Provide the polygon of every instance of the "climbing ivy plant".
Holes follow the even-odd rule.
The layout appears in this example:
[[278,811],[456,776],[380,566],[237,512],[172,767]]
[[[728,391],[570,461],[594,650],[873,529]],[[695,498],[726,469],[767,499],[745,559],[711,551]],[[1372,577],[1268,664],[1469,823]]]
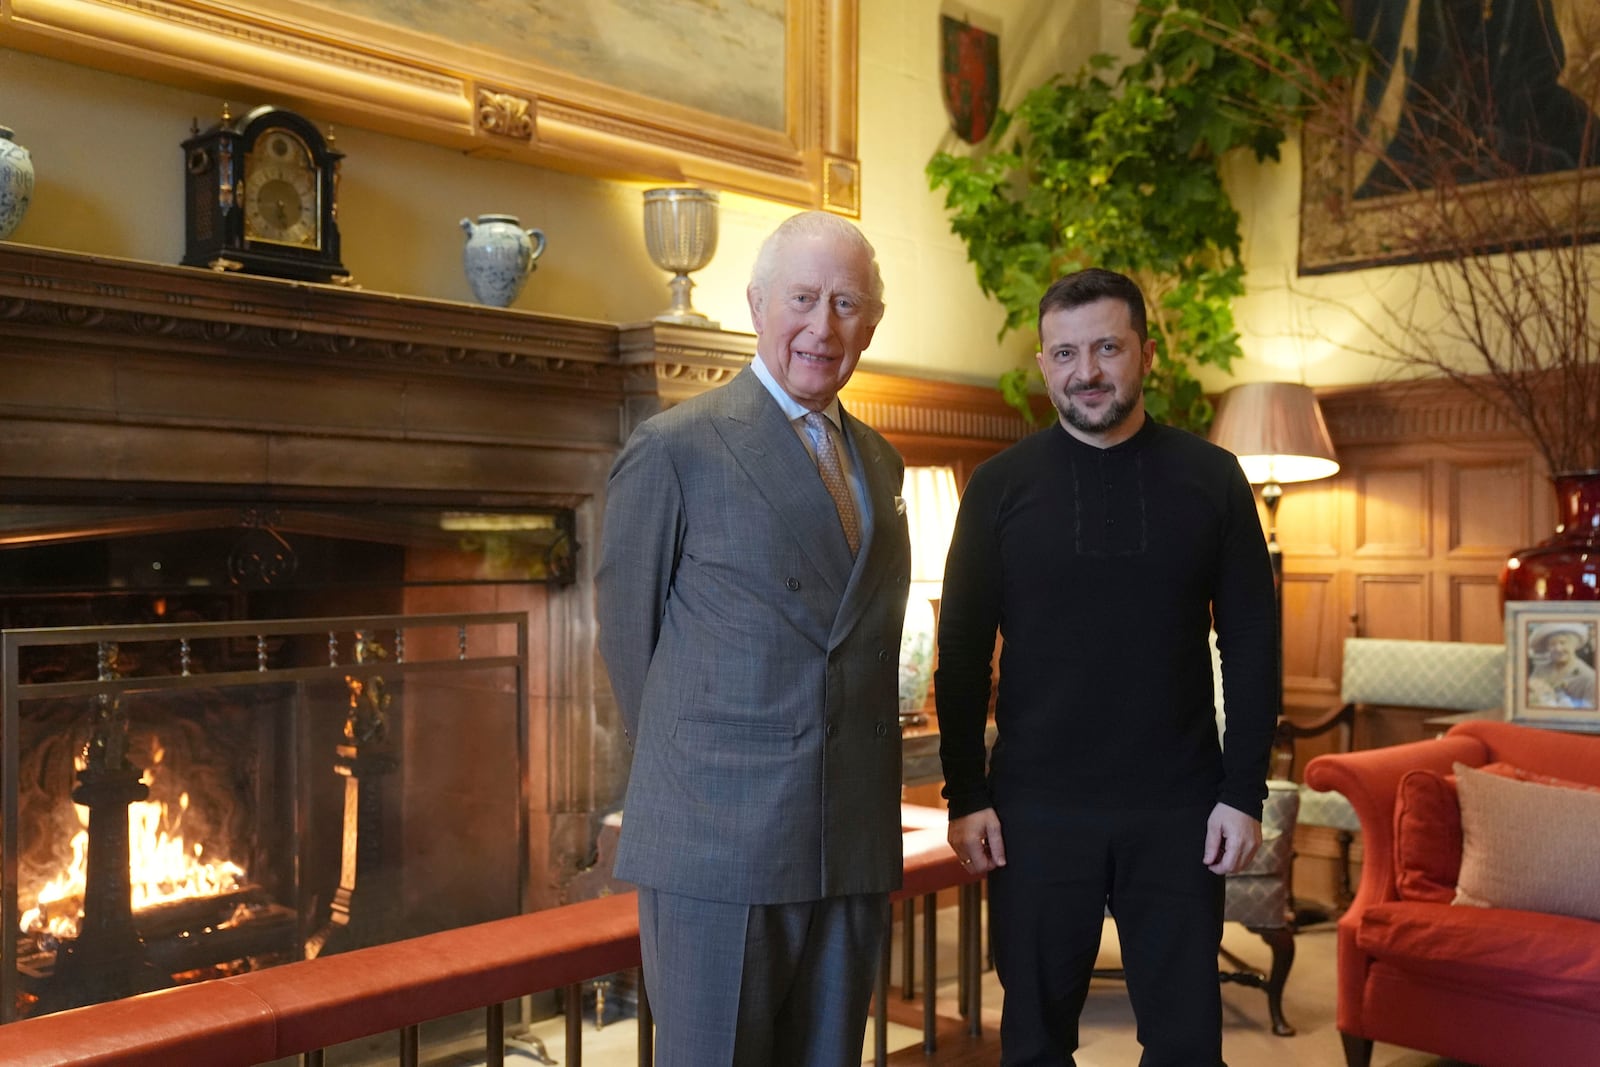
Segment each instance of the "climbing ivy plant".
[[[1352,69],[1356,53],[1337,0],[1140,0],[1129,30],[1135,58],[1121,65],[1111,55],[1096,55],[1071,79],[1056,78],[1032,90],[1013,112],[1002,112],[978,155],[936,154],[926,167],[932,189],[944,188],[952,231],[964,240],[983,291],[1000,301],[1008,314],[1000,334],[1035,326],[1038,300],[1051,282],[1070,270],[1093,265],[1129,274],[1146,292],[1157,359],[1145,387],[1146,408],[1158,420],[1203,432],[1213,413],[1191,368],[1205,363],[1227,371],[1240,351],[1231,302],[1244,292],[1239,216],[1220,178],[1223,158],[1236,150],[1250,151],[1258,161],[1273,160],[1311,100],[1301,79],[1308,68],[1327,82]],[[1031,366],[1004,373],[1000,388],[1031,423],[1028,395],[1038,371]]]

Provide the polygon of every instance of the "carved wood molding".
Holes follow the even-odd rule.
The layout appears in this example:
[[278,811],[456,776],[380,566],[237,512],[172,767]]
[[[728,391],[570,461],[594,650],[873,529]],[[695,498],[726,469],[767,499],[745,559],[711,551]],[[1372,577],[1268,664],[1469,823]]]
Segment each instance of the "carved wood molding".
[[1439,378],[1410,382],[1390,382],[1354,387],[1318,390],[1319,401],[1336,445],[1394,444],[1417,441],[1469,443],[1523,438],[1521,430],[1501,411],[1463,386]]
[[549,387],[621,394],[615,329],[608,325],[442,301],[415,299],[360,290],[81,255],[18,245],[0,245],[0,331],[13,342],[27,340],[46,345],[313,363],[325,368],[333,361],[372,369],[482,376]]
[[897,443],[906,439],[956,441],[1002,448],[1033,432],[1004,400],[996,386],[907,378],[877,370],[859,369],[840,396],[852,413]]

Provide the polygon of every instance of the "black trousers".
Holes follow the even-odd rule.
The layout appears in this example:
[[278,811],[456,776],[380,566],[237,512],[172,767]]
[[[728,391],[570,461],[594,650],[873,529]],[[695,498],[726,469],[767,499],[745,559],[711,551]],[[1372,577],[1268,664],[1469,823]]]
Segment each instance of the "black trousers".
[[1206,825],[1213,804],[1157,811],[1071,807],[1038,798],[1013,796],[996,802],[1008,864],[989,875],[991,942],[1004,997],[1001,1031],[1001,1067],[1071,1067],[1079,1041],[1079,1016],[1085,1002],[1107,907],[1115,919],[1142,1055],[1139,1067],[1218,1067],[1221,1063],[1221,1005],[1217,959],[1222,929],[1224,880],[1202,865]]

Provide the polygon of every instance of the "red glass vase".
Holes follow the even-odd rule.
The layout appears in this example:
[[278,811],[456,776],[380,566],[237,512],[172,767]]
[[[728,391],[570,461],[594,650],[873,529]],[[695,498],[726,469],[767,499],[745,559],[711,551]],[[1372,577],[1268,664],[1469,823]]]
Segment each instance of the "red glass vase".
[[1503,601],[1532,600],[1600,600],[1600,470],[1562,473],[1553,478],[1558,503],[1559,523],[1554,534],[1537,545],[1513,552],[1499,578]]

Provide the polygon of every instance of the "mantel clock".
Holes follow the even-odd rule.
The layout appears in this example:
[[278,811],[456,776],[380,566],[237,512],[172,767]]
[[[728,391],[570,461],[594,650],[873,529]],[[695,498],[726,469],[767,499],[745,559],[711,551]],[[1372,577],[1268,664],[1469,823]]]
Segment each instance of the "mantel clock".
[[183,142],[186,189],[186,249],[182,264],[320,282],[349,282],[349,275],[341,263],[336,201],[340,162],[343,157],[308,119],[290,110],[269,106],[257,107],[235,125],[225,104],[219,124]]

